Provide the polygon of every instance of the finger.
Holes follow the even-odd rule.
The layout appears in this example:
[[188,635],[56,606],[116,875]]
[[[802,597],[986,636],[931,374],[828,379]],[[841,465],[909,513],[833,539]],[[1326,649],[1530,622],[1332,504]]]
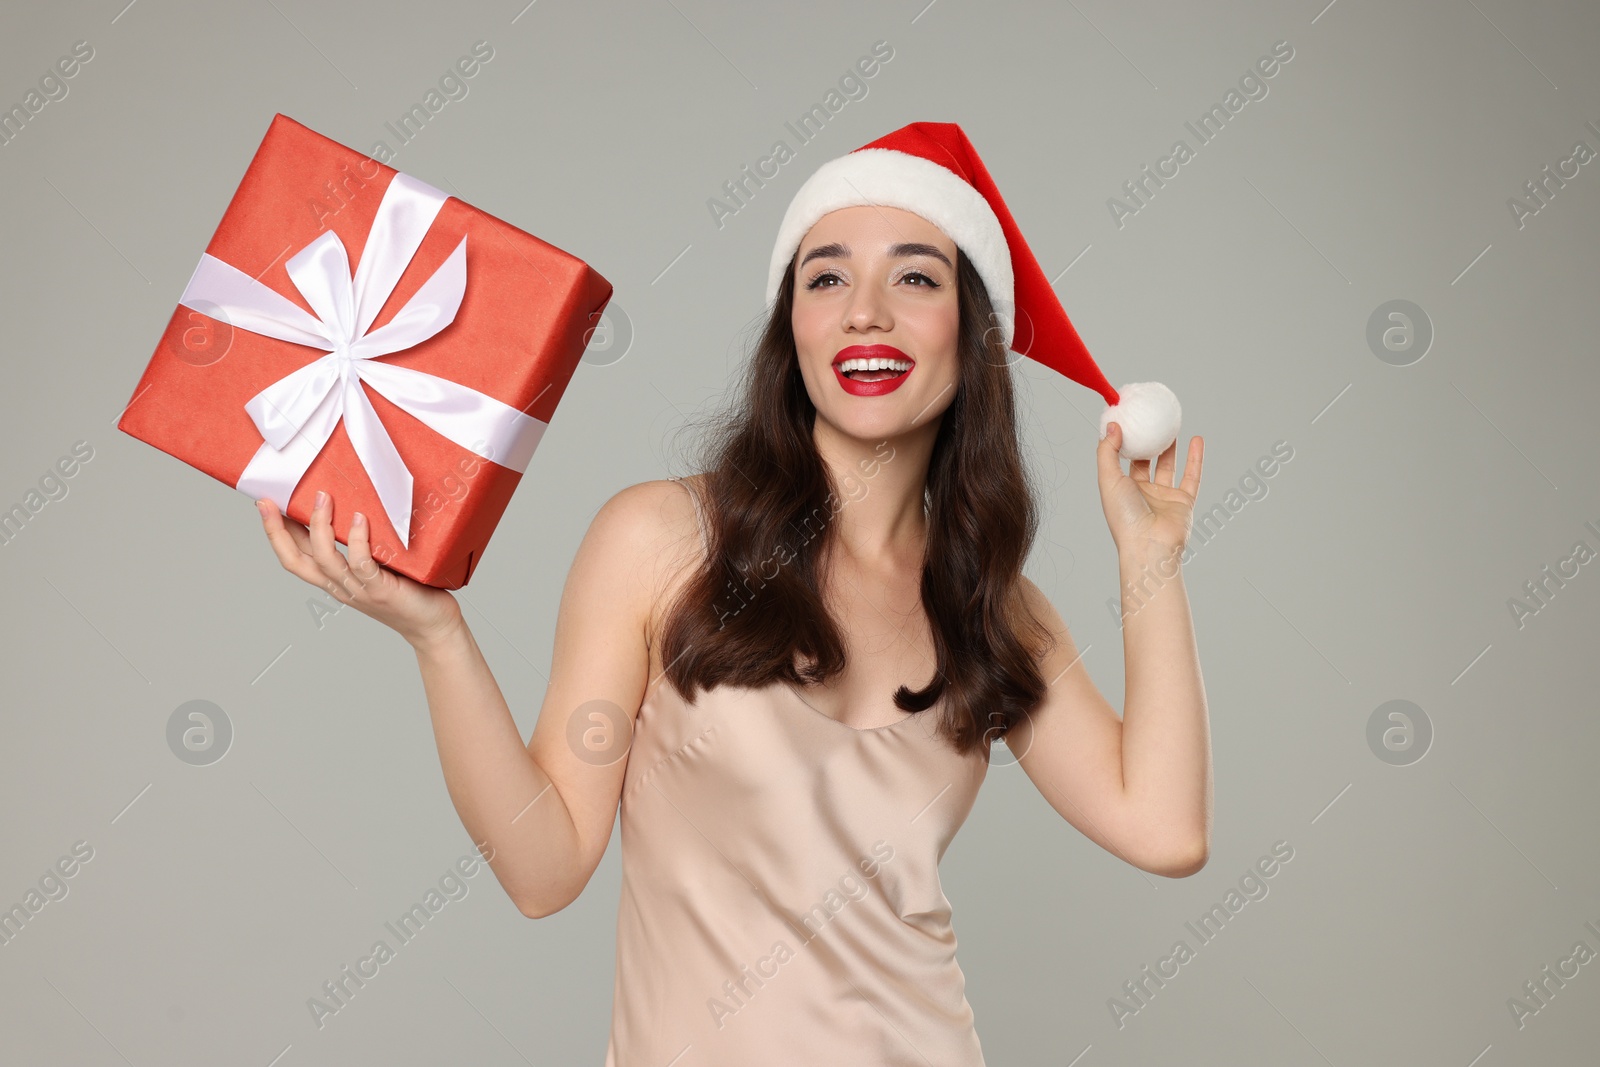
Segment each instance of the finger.
[[1172,443],[1158,455],[1154,472],[1153,479],[1157,485],[1169,487],[1175,485],[1176,451],[1176,438]]
[[305,525],[277,511],[276,505],[271,501],[262,501],[270,507],[298,550],[309,557],[311,550],[309,533]]
[[363,513],[356,510],[353,514],[347,546],[346,558],[350,571],[364,586],[379,577],[379,565],[371,558],[370,527]]
[[1147,482],[1151,480],[1150,473],[1151,465],[1149,459],[1137,459],[1130,462],[1129,477],[1137,481]]
[[308,525],[311,547],[311,556],[324,575],[323,587],[342,600],[347,599],[344,595],[359,585],[349,573],[348,565],[342,553],[338,550],[331,522],[333,503],[331,494],[319,490]]
[[[282,524],[299,551],[309,558],[311,554],[311,546],[309,533],[304,524],[284,516],[282,520]],[[310,560],[313,565],[316,561]]]
[[1203,457],[1203,440],[1197,435],[1190,440],[1183,477],[1179,488],[1192,499],[1197,497],[1198,487],[1200,482]]
[[1097,465],[1100,483],[1104,487],[1112,484],[1123,475],[1119,453],[1121,442],[1121,430],[1119,425],[1113,422],[1108,424],[1106,436],[1100,440],[1097,450]]
[[[286,525],[282,515],[273,501],[264,499],[256,501],[257,510],[262,519],[268,540],[284,569],[309,583],[320,586],[324,580],[321,570],[303,549],[306,545],[297,542],[295,532]],[[302,532],[298,535],[302,538],[306,535]]]

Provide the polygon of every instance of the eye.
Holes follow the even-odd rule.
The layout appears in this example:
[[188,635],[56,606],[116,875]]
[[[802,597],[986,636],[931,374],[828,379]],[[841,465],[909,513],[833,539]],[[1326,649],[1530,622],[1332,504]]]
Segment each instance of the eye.
[[[809,280],[804,287],[807,291],[822,287],[837,287],[822,284],[825,280],[832,279],[842,283],[843,279],[831,268],[819,273]],[[914,286],[935,289],[942,287],[928,275],[920,270],[910,270],[900,276],[901,280],[913,278],[920,279],[920,283]]]

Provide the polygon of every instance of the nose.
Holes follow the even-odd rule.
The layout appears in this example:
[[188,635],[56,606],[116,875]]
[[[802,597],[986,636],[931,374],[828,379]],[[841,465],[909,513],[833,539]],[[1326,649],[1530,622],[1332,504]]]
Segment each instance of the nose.
[[873,329],[887,330],[892,327],[893,321],[883,294],[877,286],[868,283],[852,287],[845,305],[842,326],[846,332],[866,332]]

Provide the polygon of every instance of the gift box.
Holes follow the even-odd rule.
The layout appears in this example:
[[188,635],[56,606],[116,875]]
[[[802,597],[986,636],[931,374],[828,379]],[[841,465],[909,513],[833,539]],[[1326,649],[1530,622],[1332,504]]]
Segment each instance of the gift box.
[[256,499],[271,498],[289,518],[306,523],[319,488],[334,498],[334,536],[344,544],[355,511],[367,517],[374,559],[427,585],[453,590],[467,584],[613,292],[609,282],[583,261],[446,193],[276,114],[220,221],[117,427]]

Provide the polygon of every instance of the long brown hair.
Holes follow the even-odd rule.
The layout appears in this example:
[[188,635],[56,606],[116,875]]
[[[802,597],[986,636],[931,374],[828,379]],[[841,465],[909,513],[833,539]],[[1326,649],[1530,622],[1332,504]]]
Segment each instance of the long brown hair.
[[[668,679],[685,699],[719,684],[759,687],[778,681],[799,685],[824,681],[846,668],[846,654],[839,630],[825,607],[822,581],[837,510],[865,490],[878,462],[892,462],[893,446],[883,441],[874,461],[862,461],[862,479],[852,472],[837,486],[814,445],[815,411],[801,377],[791,323],[795,266],[792,258],[748,367],[740,402],[714,420],[704,439],[704,513],[710,550],[705,566],[684,584],[664,623],[662,653]],[[944,698],[940,732],[961,755],[988,748],[1038,704],[1047,688],[1036,659],[1050,636],[1021,599],[1020,574],[1039,524],[1032,486],[1020,449],[1009,360],[988,294],[973,265],[957,250],[960,375],[953,400],[941,417],[926,476],[927,539],[920,592],[936,652],[936,674],[921,691],[901,684],[892,699],[905,712],[923,712]]]

